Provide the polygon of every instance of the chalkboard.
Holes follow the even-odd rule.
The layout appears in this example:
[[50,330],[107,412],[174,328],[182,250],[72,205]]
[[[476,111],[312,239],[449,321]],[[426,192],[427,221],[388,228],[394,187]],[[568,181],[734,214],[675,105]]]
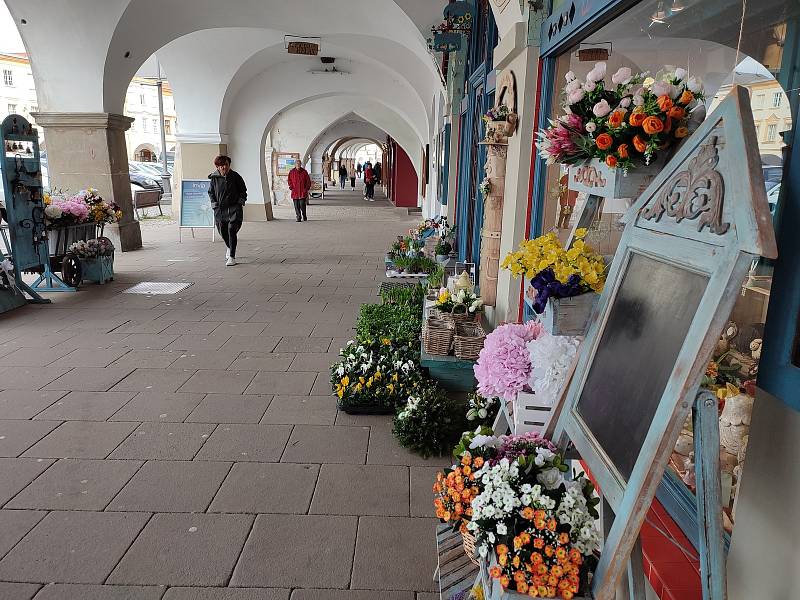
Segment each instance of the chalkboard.
[[206,179],[202,180],[182,180],[181,187],[180,227],[187,228],[214,228],[214,217],[208,194],[208,190],[210,185],[210,180]]
[[631,474],[692,322],[709,281],[707,276],[637,253],[632,253],[612,306],[577,405],[578,414],[621,475],[627,480]]

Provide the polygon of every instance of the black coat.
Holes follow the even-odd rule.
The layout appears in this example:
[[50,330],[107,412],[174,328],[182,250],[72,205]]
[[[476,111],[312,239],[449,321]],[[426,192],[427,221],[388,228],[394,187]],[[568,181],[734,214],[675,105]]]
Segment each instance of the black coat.
[[209,174],[210,184],[208,193],[216,220],[221,221],[241,221],[243,217],[243,207],[247,199],[247,190],[244,180],[236,171],[230,170],[225,178],[216,171]]

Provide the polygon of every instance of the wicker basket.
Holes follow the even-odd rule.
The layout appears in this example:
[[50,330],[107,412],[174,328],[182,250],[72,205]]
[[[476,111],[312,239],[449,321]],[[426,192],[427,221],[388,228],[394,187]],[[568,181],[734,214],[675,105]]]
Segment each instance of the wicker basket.
[[[462,304],[463,305],[455,305],[451,311],[452,312],[445,312],[439,311],[439,317],[443,320],[451,323],[466,322],[472,322],[477,321],[479,315],[477,312],[473,313],[469,312],[466,306]],[[463,308],[465,312],[455,312],[455,310]]]
[[462,537],[462,542],[465,553],[472,563],[479,567],[479,562],[476,547],[476,539],[470,532],[466,531],[461,533]]
[[485,332],[479,323],[462,321],[455,323],[455,331],[453,340],[455,357],[464,360],[477,360],[484,343],[486,336]]
[[432,355],[449,355],[452,346],[454,334],[454,329],[453,325],[439,319],[429,318],[424,325],[422,335],[423,347],[426,353]]

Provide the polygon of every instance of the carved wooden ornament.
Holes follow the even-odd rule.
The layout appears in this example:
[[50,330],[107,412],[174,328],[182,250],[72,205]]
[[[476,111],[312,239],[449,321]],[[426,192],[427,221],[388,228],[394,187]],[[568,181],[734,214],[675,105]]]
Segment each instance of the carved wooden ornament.
[[759,256],[774,258],[777,253],[747,89],[737,86],[680,149],[624,216],[626,227],[582,349],[580,359],[554,434],[562,445],[571,440],[595,478],[614,514],[592,585],[595,600],[612,600],[628,565],[628,559],[682,427],[690,411],[706,365],[723,330],[753,259]]

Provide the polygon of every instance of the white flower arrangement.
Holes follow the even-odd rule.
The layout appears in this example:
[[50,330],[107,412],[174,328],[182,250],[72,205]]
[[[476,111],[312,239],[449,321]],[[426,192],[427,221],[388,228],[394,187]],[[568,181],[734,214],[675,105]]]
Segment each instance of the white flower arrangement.
[[554,336],[545,332],[535,339],[527,343],[531,364],[531,372],[528,385],[537,398],[553,404],[562,390],[577,353],[580,343],[577,337],[569,336]]

